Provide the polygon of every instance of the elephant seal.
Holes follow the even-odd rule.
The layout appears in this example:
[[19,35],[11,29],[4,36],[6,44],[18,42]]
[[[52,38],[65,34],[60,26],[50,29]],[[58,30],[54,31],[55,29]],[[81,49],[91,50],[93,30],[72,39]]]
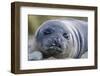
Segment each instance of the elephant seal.
[[[33,52],[33,56],[31,56],[31,60],[33,58],[34,61],[34,50],[35,50],[35,54],[37,54],[37,57],[35,60],[38,59],[36,60],[46,59],[50,57],[53,57],[57,59],[68,58],[81,58],[83,55],[84,54],[88,51],[88,25],[86,21],[79,20],[73,19],[58,19],[54,20],[49,20],[43,23],[37,30],[35,34],[34,41],[33,39],[34,43],[33,44],[35,43],[34,47],[32,54]],[[37,49],[37,53],[36,52]]]

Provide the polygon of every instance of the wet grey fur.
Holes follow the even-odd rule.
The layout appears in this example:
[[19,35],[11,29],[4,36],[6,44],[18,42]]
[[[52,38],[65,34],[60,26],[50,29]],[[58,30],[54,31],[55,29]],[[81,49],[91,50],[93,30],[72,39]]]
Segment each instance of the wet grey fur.
[[[35,34],[35,37],[32,38],[30,43],[31,43],[29,50],[29,60],[36,60],[47,59],[51,57],[53,57],[57,59],[70,58],[87,58],[88,48],[88,25],[86,21],[84,21],[73,19],[57,19],[55,20],[49,20],[43,23],[37,30]],[[36,54],[38,55],[34,55],[34,53]]]

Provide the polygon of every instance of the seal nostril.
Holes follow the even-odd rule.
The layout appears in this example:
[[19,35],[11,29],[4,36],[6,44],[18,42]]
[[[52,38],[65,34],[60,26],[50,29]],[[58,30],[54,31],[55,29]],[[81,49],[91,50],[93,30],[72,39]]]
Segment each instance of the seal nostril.
[[55,39],[52,43],[52,46],[57,46],[58,44],[56,40]]
[[59,43],[58,47],[61,48],[61,45]]
[[58,43],[52,43],[51,46],[55,46],[61,48],[61,45]]

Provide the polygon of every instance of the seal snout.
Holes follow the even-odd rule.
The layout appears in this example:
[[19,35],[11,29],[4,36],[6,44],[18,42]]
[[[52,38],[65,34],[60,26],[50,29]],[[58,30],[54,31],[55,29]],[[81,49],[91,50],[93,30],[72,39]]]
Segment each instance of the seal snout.
[[55,38],[51,38],[51,44],[50,42],[49,47],[56,47],[61,49],[62,47],[61,46],[60,39],[57,37],[53,37]]
[[51,46],[55,46],[56,47],[61,48],[61,44],[57,41],[59,40],[57,40],[56,39],[52,41]]
[[62,52],[62,46],[59,40],[59,38],[55,37],[57,38],[53,37],[55,38],[51,38],[51,42],[49,43],[47,51],[54,54],[57,54]]

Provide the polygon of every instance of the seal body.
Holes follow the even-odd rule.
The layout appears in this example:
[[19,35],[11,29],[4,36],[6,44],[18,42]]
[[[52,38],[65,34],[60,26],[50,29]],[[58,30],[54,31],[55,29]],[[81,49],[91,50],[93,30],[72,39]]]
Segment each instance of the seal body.
[[[88,51],[88,26],[87,22],[79,20],[73,19],[58,19],[54,20],[49,20],[43,23],[37,30],[35,34],[34,41],[35,39],[35,49],[32,50],[36,50],[40,51],[43,56],[42,55],[42,59],[45,59],[51,57],[58,58],[56,59],[63,58],[81,58],[82,55]],[[40,57],[39,59],[41,59]],[[34,56],[33,57],[34,59]]]

